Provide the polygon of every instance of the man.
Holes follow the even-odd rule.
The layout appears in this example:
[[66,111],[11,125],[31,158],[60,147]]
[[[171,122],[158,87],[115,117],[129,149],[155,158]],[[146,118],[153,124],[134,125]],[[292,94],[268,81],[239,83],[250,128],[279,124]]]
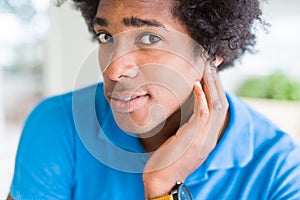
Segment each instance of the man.
[[91,2],[77,0],[76,3],[99,42],[99,62],[105,82],[66,94],[46,99],[31,113],[25,125],[18,149],[14,179],[11,187],[9,199],[241,199],[300,199],[300,149],[289,137],[266,119],[246,105],[233,95],[225,94],[217,72],[233,65],[234,61],[255,44],[255,36],[252,32],[254,23],[259,22],[263,23],[258,1],[192,1],[158,0],[152,1],[130,0],[103,0]]

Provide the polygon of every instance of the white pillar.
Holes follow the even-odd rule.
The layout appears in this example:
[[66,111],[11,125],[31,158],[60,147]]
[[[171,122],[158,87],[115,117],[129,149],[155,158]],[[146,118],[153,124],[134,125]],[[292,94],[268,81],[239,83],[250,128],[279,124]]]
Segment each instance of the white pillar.
[[3,74],[2,69],[0,65],[0,137],[4,135],[5,131],[5,120],[4,115],[5,117],[4,108],[4,104],[3,97],[4,99],[3,81],[3,77],[2,72]]
[[81,65],[92,49],[94,49],[97,44],[91,41],[91,37],[80,11],[74,9],[72,1],[67,1],[60,7],[50,6],[49,13],[51,24],[48,43],[47,46],[47,57],[45,73],[46,96],[68,91],[74,89],[74,85],[80,69]]

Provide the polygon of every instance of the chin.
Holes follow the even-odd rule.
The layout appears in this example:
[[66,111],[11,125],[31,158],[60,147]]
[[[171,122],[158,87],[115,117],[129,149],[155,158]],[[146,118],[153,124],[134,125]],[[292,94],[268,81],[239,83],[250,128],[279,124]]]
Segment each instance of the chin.
[[159,132],[159,131],[155,133],[152,133],[155,128],[155,127],[150,125],[141,127],[133,126],[131,126],[127,124],[124,126],[118,124],[121,129],[126,132],[137,135],[137,136],[142,137],[150,134],[148,133],[151,133],[151,135],[154,135]]
[[151,135],[152,136],[158,133],[162,128],[167,117],[165,115],[156,113],[156,115],[149,117],[139,117],[133,116],[130,114],[116,114],[115,112],[114,117],[116,122],[120,129],[124,130],[123,131],[138,135],[139,136],[143,137],[143,135],[147,136]]

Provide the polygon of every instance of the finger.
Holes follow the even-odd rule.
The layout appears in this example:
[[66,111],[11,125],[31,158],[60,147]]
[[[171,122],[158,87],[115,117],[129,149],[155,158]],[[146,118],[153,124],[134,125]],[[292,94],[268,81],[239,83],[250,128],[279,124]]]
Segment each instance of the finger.
[[205,140],[204,139],[207,135],[208,131],[204,131],[203,128],[207,122],[209,117],[209,110],[207,100],[205,94],[199,81],[196,81],[194,85],[194,112],[187,123],[181,127],[177,133],[176,134],[177,140],[180,144],[182,146],[187,147],[194,143],[198,144],[197,143],[201,140]]
[[194,87],[194,95],[195,99],[194,104],[194,112],[195,116],[201,117],[199,118],[205,117],[209,114],[208,105],[206,98],[206,96],[204,92],[200,82],[198,81],[196,81]]
[[224,123],[228,105],[222,83],[217,72],[217,69],[214,67],[208,66],[206,70],[205,71],[203,80],[204,80],[206,92],[208,99],[210,107],[211,123],[208,131],[208,135],[200,153],[200,159],[205,159],[213,149],[216,145]]
[[[212,113],[213,119],[213,123],[222,125],[224,123],[226,115],[228,108],[228,103],[225,92],[223,88],[223,85],[219,75],[216,68],[215,67],[210,67],[208,71],[207,69],[208,85],[208,90],[210,90],[211,98],[212,103],[213,101],[213,109]],[[211,128],[219,134],[222,130],[222,126],[215,126]],[[214,112],[218,112],[215,115]]]
[[205,73],[204,80],[206,84],[207,93],[209,94],[210,107],[214,110],[221,110],[223,106],[222,105],[222,100],[224,100],[220,98],[220,90],[223,91],[224,91],[222,87],[220,87],[220,81],[217,74],[216,68],[210,66],[209,65],[205,71]]
[[219,98],[222,105],[222,109],[224,110],[225,109],[226,111],[228,102],[227,100],[223,85],[219,74],[217,70],[214,70],[214,72],[212,72],[212,77],[214,81],[215,87],[217,89],[218,97]]
[[194,85],[194,99],[195,97],[194,104],[194,115],[197,116],[201,117],[202,116],[208,114],[208,106],[205,94],[202,87],[200,82],[198,81],[196,81]]
[[[209,112],[208,102],[207,101],[206,96],[201,85],[199,81],[196,81],[194,85],[194,112],[188,123],[184,126],[187,126],[182,128],[186,131],[184,132],[190,132],[188,133],[192,136],[189,136],[190,140],[189,142],[190,144],[194,143],[195,145],[202,145],[202,142],[199,141],[205,140],[207,136],[207,130],[204,130],[205,124],[207,124],[207,122],[209,118],[210,113]],[[181,137],[186,137],[187,139],[187,133],[186,133]],[[179,134],[181,134],[181,131],[179,131]]]

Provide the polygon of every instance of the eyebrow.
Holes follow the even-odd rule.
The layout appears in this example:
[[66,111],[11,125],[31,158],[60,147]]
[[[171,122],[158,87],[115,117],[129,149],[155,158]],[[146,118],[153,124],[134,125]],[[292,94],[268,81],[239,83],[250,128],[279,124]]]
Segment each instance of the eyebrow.
[[[165,26],[156,20],[141,19],[137,17],[132,17],[128,18],[123,18],[122,23],[126,26],[140,27],[144,26],[161,27],[165,28]],[[103,18],[99,17],[95,17],[93,20],[93,25],[99,25],[104,27],[108,27],[109,24],[107,20]]]
[[97,25],[95,24],[105,27],[109,26],[108,25],[108,21],[107,20],[103,18],[95,17],[93,20],[92,24],[95,25]]
[[123,24],[126,26],[130,26],[139,27],[146,26],[161,27],[165,28],[165,26],[159,22],[155,20],[139,19],[141,18],[136,17],[133,17],[129,18],[124,18],[123,20]]

